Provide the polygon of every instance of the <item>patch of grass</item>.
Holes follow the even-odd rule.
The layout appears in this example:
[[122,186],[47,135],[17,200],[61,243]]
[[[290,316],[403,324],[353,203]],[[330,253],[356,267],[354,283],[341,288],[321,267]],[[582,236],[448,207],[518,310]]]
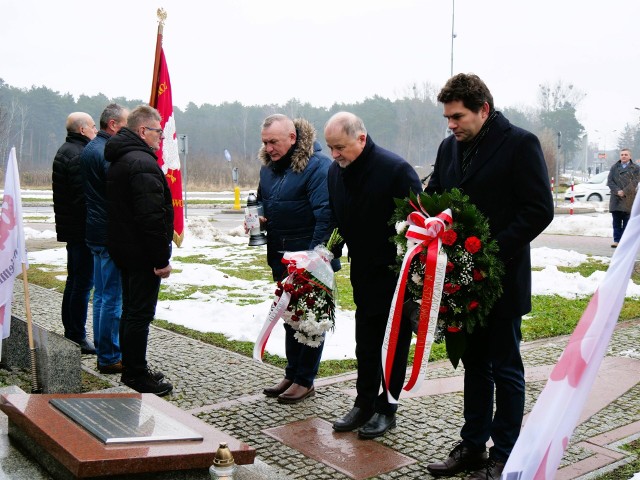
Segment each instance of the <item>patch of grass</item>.
[[342,268],[335,275],[337,290],[337,304],[341,309],[350,310],[355,310],[356,308],[355,304],[353,301],[353,292],[350,280],[350,263],[342,256],[341,261]]
[[235,199],[187,199],[187,205],[232,205],[235,203]]
[[[556,295],[551,296],[532,296],[532,310],[528,318],[523,320],[522,328],[523,340],[528,341],[562,335],[571,334],[575,328],[590,299],[589,298],[567,299]],[[624,321],[640,317],[640,299],[626,298],[621,309],[619,320]]]
[[[55,277],[62,275],[66,275],[66,269],[58,270],[53,270],[50,266],[38,264],[30,264],[27,273],[28,282],[61,293],[64,291],[65,282]],[[22,279],[22,274],[20,274],[18,278]]]
[[578,273],[585,278],[588,277],[596,271],[606,271],[609,265],[603,262],[592,257],[588,257],[587,261],[577,266],[570,267],[562,266],[557,267],[559,271],[569,273]]
[[28,221],[32,222],[45,221],[49,219],[51,217],[43,216],[30,216],[26,217],[25,215],[25,220]]
[[628,444],[621,447],[635,455],[635,460],[631,461],[631,462],[621,466],[613,471],[596,477],[596,480],[614,480],[629,479],[633,477],[635,473],[640,472],[640,439],[636,439]]

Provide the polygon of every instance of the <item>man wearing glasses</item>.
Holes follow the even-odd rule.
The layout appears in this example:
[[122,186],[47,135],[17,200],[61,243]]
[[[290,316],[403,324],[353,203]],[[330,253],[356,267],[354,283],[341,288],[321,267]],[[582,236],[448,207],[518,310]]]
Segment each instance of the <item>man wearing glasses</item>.
[[161,126],[161,116],[157,110],[147,105],[140,105],[130,112],[126,126],[108,140],[105,149],[105,159],[109,162],[106,191],[108,220],[107,231],[107,244],[110,255],[121,272],[122,280],[122,315],[120,323],[120,342],[123,370],[121,380],[124,384],[141,393],[153,393],[161,397],[174,389],[161,372],[154,371],[149,368],[146,360],[149,326],[154,317],[161,279],[169,277],[171,270],[170,260],[173,231],[173,211],[171,194],[164,175],[157,163],[156,153],[164,136]]

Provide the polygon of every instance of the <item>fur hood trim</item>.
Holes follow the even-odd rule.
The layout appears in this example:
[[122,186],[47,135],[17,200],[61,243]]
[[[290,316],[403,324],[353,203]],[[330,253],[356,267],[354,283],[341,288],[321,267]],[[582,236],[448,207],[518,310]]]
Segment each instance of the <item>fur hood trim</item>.
[[[309,162],[310,157],[314,154],[314,144],[316,137],[316,133],[315,129],[311,123],[304,119],[298,118],[293,121],[297,134],[296,146],[291,159],[291,167],[294,172],[300,173],[305,169]],[[266,167],[270,166],[272,162],[263,145],[258,152],[258,158]]]

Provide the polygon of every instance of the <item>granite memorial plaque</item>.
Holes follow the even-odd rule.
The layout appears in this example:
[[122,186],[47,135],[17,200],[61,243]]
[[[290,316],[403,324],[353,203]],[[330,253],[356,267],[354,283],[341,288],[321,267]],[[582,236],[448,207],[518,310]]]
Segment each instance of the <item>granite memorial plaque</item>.
[[175,441],[184,440],[202,440],[203,436],[137,398],[79,398],[55,398],[50,400],[51,404],[100,440],[105,444],[124,443]]

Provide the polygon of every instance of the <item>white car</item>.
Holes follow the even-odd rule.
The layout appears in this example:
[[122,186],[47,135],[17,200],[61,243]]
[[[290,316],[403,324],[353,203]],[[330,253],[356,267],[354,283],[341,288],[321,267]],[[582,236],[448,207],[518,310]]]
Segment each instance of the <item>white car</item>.
[[610,196],[610,190],[607,185],[608,171],[604,171],[593,176],[586,182],[574,185],[572,193],[571,188],[566,190],[564,198],[566,201],[570,201],[572,195],[576,201],[588,201],[601,202],[607,200]]

